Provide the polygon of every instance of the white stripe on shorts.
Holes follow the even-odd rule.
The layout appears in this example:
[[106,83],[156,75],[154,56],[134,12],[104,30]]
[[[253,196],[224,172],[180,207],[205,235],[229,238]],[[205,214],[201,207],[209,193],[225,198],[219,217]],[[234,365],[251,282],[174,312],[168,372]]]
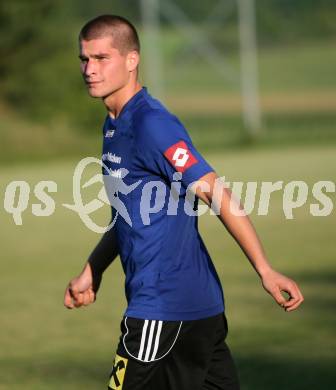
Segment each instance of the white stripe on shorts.
[[138,359],[142,360],[142,356],[144,348],[144,347],[146,336],[148,324],[149,321],[147,320],[145,320],[142,331],[142,333],[140,347],[138,355]]
[[158,327],[155,340],[154,348],[153,353],[151,357],[151,361],[154,361],[158,350],[160,337],[163,322],[161,321],[158,322]]
[[144,361],[148,362],[149,360],[150,351],[152,346],[153,336],[155,326],[156,322],[154,319],[152,322],[151,320],[151,324],[149,336],[147,344],[147,347],[145,356]]

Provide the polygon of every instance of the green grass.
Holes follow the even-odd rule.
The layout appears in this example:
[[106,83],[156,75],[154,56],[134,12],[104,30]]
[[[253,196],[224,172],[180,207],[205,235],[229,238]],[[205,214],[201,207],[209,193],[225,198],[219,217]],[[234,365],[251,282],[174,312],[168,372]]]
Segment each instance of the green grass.
[[[260,134],[255,139],[251,139],[244,127],[241,116],[233,114],[211,114],[205,112],[196,114],[183,114],[180,118],[190,134],[195,145],[202,151],[215,152],[235,150],[243,148],[250,150],[257,150],[271,148],[298,146],[305,147],[311,145],[328,145],[336,143],[336,131],[335,126],[336,114],[332,112],[321,113],[317,112],[307,113],[267,114],[263,115],[263,124]],[[38,126],[17,118],[6,116],[0,125],[0,133],[2,140],[0,147],[0,163],[5,165],[20,164],[24,162],[53,160],[85,155],[92,155],[99,156],[101,146],[100,131],[100,121],[92,130],[90,134],[83,132],[70,130],[64,124],[54,125],[50,127]]]
[[314,145],[318,144],[323,145],[335,144],[336,140],[336,132],[335,125],[336,115],[333,113],[308,113],[276,114],[265,114],[263,117],[263,125],[259,134],[253,140],[249,135],[244,127],[243,122],[241,117],[234,115],[223,114],[211,115],[204,113],[205,114],[186,115],[182,115],[182,119],[186,127],[190,133],[195,144],[201,149],[211,151],[219,151],[234,148],[251,148],[249,149],[277,148],[280,146],[301,146]]
[[[312,217],[309,212],[309,203],[314,202],[311,193],[312,184],[320,180],[335,180],[336,147],[331,145],[267,150],[239,150],[208,154],[209,162],[228,180],[257,180],[278,181],[305,180],[311,189],[307,204],[294,212],[295,219],[287,220],[283,214],[281,193],[271,197],[270,215],[261,217],[254,212],[251,217],[264,243],[267,254],[275,268],[295,278],[303,290],[305,301],[301,309],[292,313],[284,313],[262,289],[258,278],[237,246],[215,217],[207,215],[201,218],[200,227],[224,286],[229,327],[228,341],[239,369],[243,390],[281,390],[332,389],[335,382],[336,345],[335,332],[335,288],[336,274],[334,237],[336,226],[335,210],[329,217]],[[1,169],[0,190],[3,198],[6,185],[13,180],[26,180],[32,188],[39,180],[55,180],[58,184],[58,192],[53,196],[56,202],[56,211],[52,216],[45,218],[32,216],[31,205],[37,201],[31,190],[29,209],[23,213],[23,226],[16,226],[9,214],[5,213],[1,204],[0,217],[2,222],[1,237],[2,250],[1,277],[0,389],[52,390],[61,389],[67,390],[104,388],[114,355],[119,333],[119,323],[125,306],[122,270],[117,260],[106,273],[97,302],[90,307],[74,311],[63,309],[62,302],[64,289],[69,279],[79,272],[88,254],[98,239],[98,235],[85,228],[76,214],[62,207],[61,203],[72,203],[72,174],[77,160],[18,165]],[[108,209],[99,211],[96,218],[103,223],[109,218]],[[99,190],[98,185],[87,196],[87,200]],[[329,194],[335,206],[335,194]]]
[[[333,74],[336,66],[336,54],[334,48],[334,40],[329,41],[315,41],[285,46],[277,46],[258,49],[259,77],[261,93],[310,91],[319,90],[336,90],[336,79]],[[173,54],[167,49],[165,60],[164,86],[167,96],[186,92],[202,94],[211,92],[216,93],[239,93],[239,67],[240,67],[238,54],[234,52],[222,52],[223,57],[237,77],[229,78],[220,75],[218,71],[203,58],[198,57],[189,52],[177,52]],[[169,46],[169,42],[163,40],[163,47]]]
[[67,124],[66,120],[61,119],[52,121],[48,125],[43,125],[31,122],[14,112],[0,107],[1,118],[0,127],[1,142],[0,147],[0,164],[16,164],[25,161],[39,161],[52,160],[56,158],[61,159],[66,156],[70,156],[87,154],[92,155],[100,149],[101,141],[99,137],[101,133],[100,123],[89,133],[75,131]]

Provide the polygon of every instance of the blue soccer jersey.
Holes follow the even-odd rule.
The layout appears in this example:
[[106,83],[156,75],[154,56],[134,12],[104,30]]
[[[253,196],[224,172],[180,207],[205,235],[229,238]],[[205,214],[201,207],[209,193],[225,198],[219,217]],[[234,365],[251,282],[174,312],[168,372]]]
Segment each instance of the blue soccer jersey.
[[128,305],[125,316],[146,319],[171,320],[194,320],[212,316],[224,311],[224,300],[221,285],[214,266],[198,231],[196,214],[197,200],[192,196],[187,195],[187,186],[213,170],[194,147],[183,125],[159,102],[149,95],[145,87],[143,88],[128,101],[117,118],[107,117],[104,125],[103,166],[105,182],[112,178],[112,185],[106,185],[108,195],[111,200],[112,212],[121,261],[126,276],[125,288]]

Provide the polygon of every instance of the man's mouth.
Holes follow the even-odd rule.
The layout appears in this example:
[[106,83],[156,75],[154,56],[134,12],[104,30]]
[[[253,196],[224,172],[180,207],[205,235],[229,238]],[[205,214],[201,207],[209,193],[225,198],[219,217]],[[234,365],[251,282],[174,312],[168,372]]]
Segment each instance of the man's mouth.
[[89,86],[93,86],[98,84],[102,82],[100,81],[86,81],[86,84]]

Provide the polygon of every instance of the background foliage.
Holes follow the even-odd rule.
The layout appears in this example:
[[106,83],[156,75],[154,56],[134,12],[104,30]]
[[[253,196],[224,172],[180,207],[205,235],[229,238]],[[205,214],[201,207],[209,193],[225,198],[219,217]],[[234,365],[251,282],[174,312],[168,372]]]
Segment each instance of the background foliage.
[[[2,75],[0,83],[0,105],[11,109],[33,123],[52,124],[67,126],[72,130],[91,132],[101,121],[103,109],[99,103],[95,104],[87,96],[79,72],[77,53],[77,34],[82,24],[93,16],[104,13],[114,13],[128,16],[142,31],[138,1],[113,1],[99,0],[94,2],[70,1],[36,0],[29,2],[23,0],[1,1],[0,8],[0,32],[2,38],[0,44],[0,70]],[[287,55],[291,55],[291,47],[297,50],[298,45],[302,45],[303,51],[308,44],[319,48],[319,42],[333,41],[336,33],[336,2],[324,0],[318,2],[307,0],[256,0],[258,39],[261,56],[261,66],[267,67],[266,72],[277,72],[277,60],[285,63]],[[188,44],[175,30],[163,14],[162,19],[163,32],[162,36],[165,64],[165,83],[168,96],[174,96],[174,85],[184,83],[182,87],[185,92],[192,83],[202,91],[205,86],[197,80],[202,79],[209,90],[215,89],[217,75],[209,76],[210,70]],[[234,67],[238,67],[237,11],[233,1],[224,4],[233,4],[230,11],[222,10],[203,26],[204,33],[208,35],[213,45],[230,57]],[[193,22],[198,23],[208,16],[209,12],[218,1],[196,2],[182,0],[177,3]],[[194,68],[195,80],[176,76],[173,70],[177,67],[179,73],[190,72],[186,64],[194,64],[195,60],[201,64]],[[323,69],[316,68],[311,72],[307,72],[307,78],[323,77]],[[321,62],[317,65],[323,67],[323,58],[319,58],[319,53],[312,50],[307,62],[315,57]],[[232,89],[239,94],[239,85],[232,87],[223,81],[222,86],[223,91]],[[263,56],[270,58],[271,64],[264,64]],[[322,56],[328,61],[328,46]],[[264,80],[268,87],[277,81]],[[297,66],[305,60],[303,55],[297,62]],[[263,69],[261,69],[261,82],[263,82]],[[309,85],[313,80],[306,80]],[[289,64],[287,71],[291,71]]]

